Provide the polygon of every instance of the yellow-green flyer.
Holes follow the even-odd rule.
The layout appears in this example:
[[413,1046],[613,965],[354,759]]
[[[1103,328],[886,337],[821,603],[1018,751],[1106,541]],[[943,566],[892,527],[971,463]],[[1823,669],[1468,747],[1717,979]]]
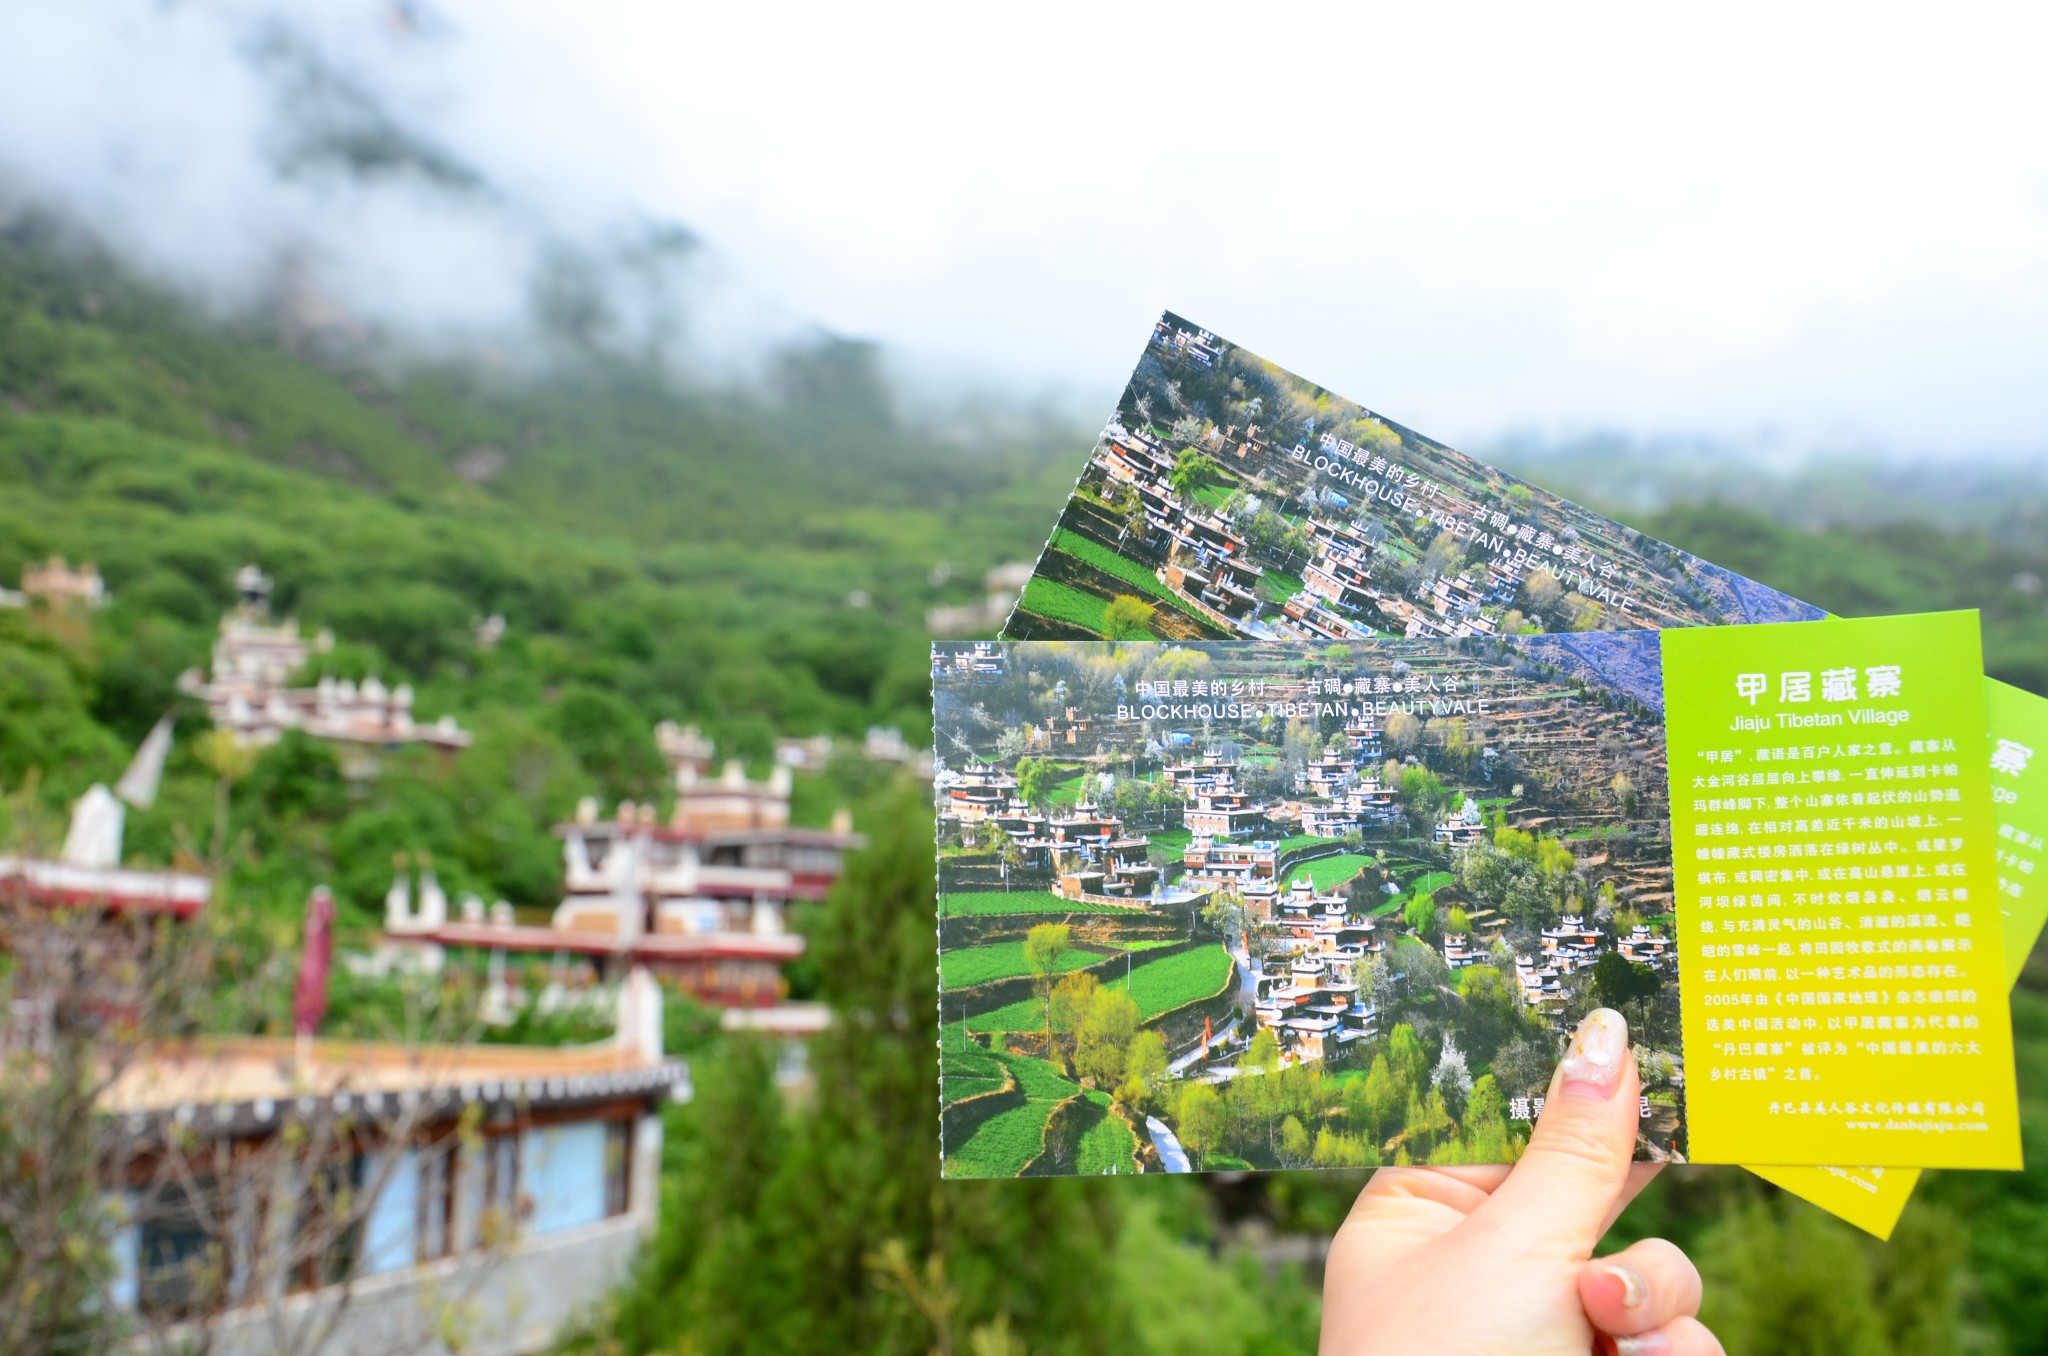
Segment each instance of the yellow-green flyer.
[[1972,611],[1780,626],[1702,628],[1662,632],[1674,864],[1692,1155],[1698,1162],[1867,1163],[1984,1168],[2022,1166],[1996,856],[1978,618]]
[[[1990,725],[1989,760],[1996,825],[1996,846],[2008,982],[2014,982],[2048,919],[2048,882],[2038,881],[2048,854],[2048,758],[2037,757],[2037,750],[2048,753],[2048,700],[2003,683],[1986,680]],[[1765,1167],[1752,1168],[1758,1175],[1881,1238],[1890,1237],[1919,1179],[1919,1170],[1870,1167]]]

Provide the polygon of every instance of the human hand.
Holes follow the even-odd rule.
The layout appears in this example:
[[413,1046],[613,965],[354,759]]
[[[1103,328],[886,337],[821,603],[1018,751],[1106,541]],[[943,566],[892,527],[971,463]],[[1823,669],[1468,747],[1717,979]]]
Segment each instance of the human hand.
[[1625,1356],[1719,1356],[1721,1345],[1694,1316],[1700,1300],[1700,1278],[1682,1252],[1663,1240],[1647,1240],[1611,1257],[1592,1261],[1592,1250],[1623,1207],[1657,1170],[1631,1163],[1638,1130],[1639,1081],[1623,1017],[1600,1008],[1582,1022],[1557,1070],[1527,1151],[1513,1168],[1381,1169],[1367,1184],[1334,1240],[1325,1268],[1322,1356],[1413,1356],[1425,1352],[1473,1356],[1575,1356],[1609,1348]]

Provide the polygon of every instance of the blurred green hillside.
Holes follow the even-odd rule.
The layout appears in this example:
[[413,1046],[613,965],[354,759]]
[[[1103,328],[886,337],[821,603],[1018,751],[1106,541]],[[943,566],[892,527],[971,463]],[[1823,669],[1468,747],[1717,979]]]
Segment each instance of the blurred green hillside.
[[[376,902],[395,851],[429,849],[450,886],[528,906],[552,902],[559,860],[544,830],[585,792],[658,799],[662,773],[648,733],[659,718],[700,722],[728,754],[762,759],[776,735],[860,734],[873,722],[917,732],[929,725],[922,611],[975,588],[987,566],[1030,547],[1060,475],[1050,435],[948,443],[897,422],[871,349],[828,339],[781,355],[765,394],[692,391],[655,370],[591,349],[563,349],[544,371],[500,372],[486,362],[398,365],[365,349],[348,358],[278,322],[211,323],[45,224],[25,222],[0,238],[0,580],[53,553],[98,564],[115,601],[100,613],[0,609],[0,786],[19,789],[34,772],[37,798],[52,811],[119,771],[127,751],[166,710],[181,713],[183,734],[162,804],[131,820],[130,848],[152,862],[211,832],[213,774],[193,760],[197,712],[174,689],[180,671],[204,665],[238,565],[256,562],[277,579],[275,610],[338,636],[324,672],[413,683],[422,716],[455,715],[479,740],[452,768],[429,756],[400,757],[371,789],[346,788],[320,745],[292,740],[262,758],[236,802],[228,839],[252,835],[229,889],[242,908],[296,910],[315,879],[332,879],[356,905]],[[495,648],[478,645],[472,625],[496,613],[508,628]]]
[[[282,1025],[299,913],[311,884],[334,883],[350,932],[370,927],[396,852],[429,851],[445,885],[532,908],[555,902],[561,857],[546,828],[586,792],[661,800],[663,775],[649,736],[657,719],[694,721],[757,766],[775,737],[894,724],[922,743],[929,719],[923,609],[974,597],[988,565],[1034,555],[1068,493],[1089,430],[967,414],[937,430],[903,419],[872,348],[825,337],[780,354],[760,390],[707,389],[565,336],[543,356],[403,361],[386,345],[291,316],[210,320],[47,223],[26,219],[0,232],[0,584],[51,553],[98,563],[115,598],[102,612],[0,608],[0,835],[19,842],[61,829],[63,808],[94,780],[111,781],[152,722],[176,710],[182,733],[158,807],[130,815],[130,852],[154,864],[226,850],[215,922],[283,960],[282,985],[252,987],[235,1020],[253,1028]],[[799,813],[815,821],[852,798],[877,841],[814,925],[809,984],[845,1018],[820,1047],[817,1106],[792,1115],[772,1096],[762,1054],[741,1044],[699,1050],[701,1098],[672,1116],[663,1228],[637,1280],[581,1346],[607,1352],[837,1349],[920,1353],[953,1335],[995,1352],[1001,1320],[1028,1351],[1301,1351],[1312,1338],[1314,1294],[1293,1271],[1270,1274],[1224,1247],[1237,1225],[1328,1233],[1358,1179],[1298,1173],[1247,1184],[1043,1182],[937,1185],[929,833],[916,792],[847,774],[799,784]],[[1889,1249],[1873,1245],[1739,1173],[1666,1179],[1624,1220],[1623,1232],[1664,1231],[1697,1250],[1736,1353],[2048,1352],[2048,1105],[2048,983],[2038,965],[2018,1002],[2031,1172],[1935,1176]],[[1841,613],[1979,606],[1994,673],[2048,692],[2048,542],[2040,533],[1872,516],[1829,527],[1824,495],[1792,515],[1700,503],[1662,506],[1638,527]],[[278,609],[338,635],[324,671],[413,683],[421,716],[455,715],[478,739],[460,757],[394,756],[374,783],[349,782],[323,745],[289,738],[242,769],[202,758],[204,721],[174,686],[180,670],[204,665],[238,565],[254,562],[278,579]],[[473,622],[504,616],[504,640],[480,646]],[[2027,521],[2011,501],[1983,521]]]

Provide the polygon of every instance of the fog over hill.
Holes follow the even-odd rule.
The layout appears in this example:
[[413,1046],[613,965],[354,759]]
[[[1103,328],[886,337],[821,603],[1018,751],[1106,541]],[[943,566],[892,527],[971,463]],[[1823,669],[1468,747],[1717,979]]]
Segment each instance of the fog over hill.
[[[159,5],[117,1],[17,16],[16,29],[41,56],[0,89],[0,217],[47,235],[58,224],[223,319],[256,323],[302,352],[341,362],[460,362],[528,374],[594,355],[626,361],[701,389],[738,383],[763,392],[816,399],[825,369],[868,389],[845,410],[855,424],[878,415],[862,401],[899,401],[881,349],[790,315],[773,316],[734,283],[688,224],[644,208],[600,148],[568,145],[566,131],[507,121],[505,108],[464,85],[489,58],[489,30],[467,34],[430,5],[339,0],[292,6],[228,0]],[[1002,411],[955,391],[946,411],[955,434],[1034,420],[1029,401],[1007,398]],[[528,91],[537,104],[588,93],[565,77],[560,88]]]
[[2038,46],[1982,15],[1925,34],[1788,21],[1768,46],[1651,17],[1501,15],[1477,28],[1421,13],[1307,16],[1316,51],[1360,54],[1343,70],[1213,50],[1213,24],[1166,8],[1031,24],[885,8],[868,14],[650,8],[597,0],[572,12],[530,0],[106,0],[68,6],[5,5],[13,63],[0,87],[0,196],[63,212],[148,270],[232,313],[265,306],[309,329],[431,353],[475,348],[508,365],[588,343],[658,359],[697,380],[759,379],[775,351],[816,330],[876,341],[895,401],[940,412],[1046,406],[1084,430],[1106,410],[1152,317],[1167,306],[1413,426],[1477,452],[1526,427],[1547,447],[1611,427],[1645,443],[1703,434],[1778,462],[1824,451],[1961,459],[2039,456],[2048,418],[2024,393],[2048,348],[2048,201],[2041,197],[2040,82],[2000,73]]

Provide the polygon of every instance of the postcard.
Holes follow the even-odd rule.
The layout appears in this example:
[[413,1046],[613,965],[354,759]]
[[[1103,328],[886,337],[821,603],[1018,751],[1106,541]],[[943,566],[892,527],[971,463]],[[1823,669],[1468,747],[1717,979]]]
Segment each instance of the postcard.
[[[1692,631],[1368,639],[1336,644],[965,642],[934,647],[940,906],[942,1149],[947,1177],[1511,1161],[1540,1111],[1562,1032],[1596,1004],[1630,1016],[1643,1073],[1641,1158],[2016,1167],[2018,1135],[1982,733],[1984,712],[1974,613],[1943,616]],[[1735,848],[1750,815],[1770,823],[1749,860]]]
[[1002,634],[1009,639],[1137,638],[1344,641],[1378,634],[1422,638],[1585,632],[1821,618],[1824,612],[1640,533],[1444,446],[1291,373],[1169,313],[1161,318]]
[[[1821,610],[1678,550],[1464,456],[1168,313],[1161,318],[1004,633],[1009,636],[1235,635],[1329,640],[1365,634],[1458,635],[1819,618]],[[1842,1175],[1866,1169],[1774,1169],[1772,1180],[1805,1183],[1808,1198],[1861,1224],[1902,1207],[1912,1174],[1893,1171],[1883,1192],[1858,1177],[1853,1196],[1842,1195]]]

